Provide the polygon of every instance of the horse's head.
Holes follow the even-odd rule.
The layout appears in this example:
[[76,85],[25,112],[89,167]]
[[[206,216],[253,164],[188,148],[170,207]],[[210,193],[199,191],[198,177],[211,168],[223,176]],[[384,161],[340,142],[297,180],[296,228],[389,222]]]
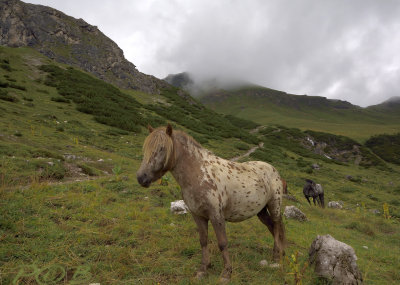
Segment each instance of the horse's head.
[[170,124],[165,128],[160,128],[154,129],[149,125],[149,130],[150,134],[145,140],[143,147],[143,159],[140,167],[137,173],[137,179],[140,184],[145,187],[149,187],[151,183],[157,180],[163,176],[170,168],[172,163],[174,150],[173,148],[172,133],[172,128]]

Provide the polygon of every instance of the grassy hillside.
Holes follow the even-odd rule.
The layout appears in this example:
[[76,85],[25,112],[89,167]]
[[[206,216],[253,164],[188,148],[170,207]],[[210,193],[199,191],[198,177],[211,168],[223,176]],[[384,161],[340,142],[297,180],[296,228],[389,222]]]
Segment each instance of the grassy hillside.
[[374,136],[366,141],[366,145],[375,153],[387,161],[400,165],[400,133],[396,133],[398,134],[388,135],[386,134]]
[[215,92],[201,97],[200,100],[208,107],[218,112],[226,114],[233,114],[238,117],[248,119],[264,125],[273,124],[278,124],[302,129],[303,130],[309,129],[317,131],[334,133],[340,135],[348,136],[361,142],[373,135],[384,133],[394,133],[399,131],[400,121],[400,112],[388,112],[380,108],[361,108],[344,101],[329,100],[323,97],[291,95],[283,92],[261,87],[250,87],[236,90]]
[[[355,165],[353,160],[338,163],[301,146],[290,138],[302,131],[281,128],[285,136],[279,137],[270,129],[251,135],[238,127],[250,129],[257,126],[250,122],[217,115],[177,89],[167,89],[155,96],[139,92],[121,90],[106,84],[78,70],[54,62],[27,48],[20,49],[0,48],[1,63],[0,70],[0,265],[0,284],[52,284],[51,280],[59,280],[55,284],[86,284],[98,282],[102,284],[215,284],[222,267],[222,263],[215,237],[210,228],[210,245],[213,267],[204,281],[198,283],[192,276],[200,262],[201,253],[195,224],[189,215],[179,216],[169,213],[170,202],[181,198],[180,189],[169,173],[165,176],[166,185],[154,184],[148,190],[137,185],[135,174],[141,160],[141,151],[147,120],[159,125],[171,121],[175,127],[190,132],[218,155],[228,158],[244,153],[255,142],[264,142],[264,147],[247,159],[260,159],[271,162],[288,182],[289,191],[299,202],[285,201],[285,205],[296,205],[308,216],[309,222],[302,223],[285,219],[286,231],[289,239],[288,258],[282,261],[281,269],[261,268],[258,263],[262,258],[272,262],[272,237],[256,217],[238,224],[229,223],[227,227],[230,253],[234,271],[231,284],[283,284],[282,280],[294,284],[290,256],[298,252],[300,266],[306,263],[309,245],[317,235],[328,234],[354,247],[359,260],[358,265],[367,284],[392,284],[399,280],[400,249],[397,245],[400,232],[400,167],[388,164],[391,169]],[[302,195],[302,188],[305,178],[311,178],[324,186],[326,201],[343,200],[346,210],[319,209],[308,205]],[[303,277],[303,284],[315,284],[319,282],[309,266]],[[383,203],[388,205],[391,219],[383,218]],[[321,165],[320,170],[310,170],[313,163]],[[346,144],[346,140],[337,139],[334,144]],[[373,208],[379,210],[379,214],[372,213]]]

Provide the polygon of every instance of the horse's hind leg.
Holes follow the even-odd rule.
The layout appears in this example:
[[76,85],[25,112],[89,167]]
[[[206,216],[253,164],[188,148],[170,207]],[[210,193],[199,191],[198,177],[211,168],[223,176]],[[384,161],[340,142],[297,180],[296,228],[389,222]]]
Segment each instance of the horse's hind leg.
[[267,210],[267,207],[264,207],[257,215],[259,219],[263,224],[267,226],[272,235],[274,235],[273,224],[273,223],[272,219]]
[[223,259],[224,263],[224,269],[221,274],[219,282],[221,283],[225,283],[229,281],[231,276],[232,270],[232,268],[228,252],[227,243],[228,245],[225,227],[225,222],[224,217],[220,216],[215,216],[210,219],[214,229],[217,238],[218,244],[218,246],[222,254]]
[[324,199],[324,193],[320,193],[322,194],[319,194],[319,198],[321,203],[321,207],[324,208],[325,208]]
[[206,275],[207,270],[210,266],[210,258],[208,248],[207,246],[208,242],[208,220],[202,217],[196,215],[192,213],[192,215],[196,223],[198,230],[200,239],[200,243],[202,250],[202,261],[199,269],[196,274],[196,277],[200,279]]
[[282,221],[281,210],[281,198],[276,198],[278,199],[274,199],[268,203],[267,208],[271,218],[273,225],[274,248],[273,252],[273,256],[274,260],[278,261],[284,254],[284,249],[286,246],[286,240],[284,226]]

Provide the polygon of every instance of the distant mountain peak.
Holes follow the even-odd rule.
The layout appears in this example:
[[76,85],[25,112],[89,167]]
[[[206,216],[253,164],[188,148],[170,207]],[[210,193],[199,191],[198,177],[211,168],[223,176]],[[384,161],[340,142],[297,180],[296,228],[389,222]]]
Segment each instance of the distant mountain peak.
[[176,87],[188,90],[189,89],[194,85],[194,81],[190,73],[186,72],[182,72],[182,73],[173,74],[169,74],[166,78],[162,79],[164,80],[170,84]]
[[382,103],[400,103],[400,96],[395,96],[391,97]]

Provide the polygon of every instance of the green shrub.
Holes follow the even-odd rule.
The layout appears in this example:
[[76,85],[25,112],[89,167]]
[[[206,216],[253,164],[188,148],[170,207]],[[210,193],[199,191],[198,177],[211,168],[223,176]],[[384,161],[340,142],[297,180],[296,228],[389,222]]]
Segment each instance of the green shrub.
[[246,130],[254,129],[260,125],[252,121],[236,117],[232,115],[225,115],[225,118],[229,120],[233,125],[239,128],[248,129]]
[[82,172],[90,176],[97,176],[101,175],[101,172],[97,169],[89,165],[84,163],[81,163],[77,165],[82,169]]
[[44,89],[36,89],[36,91],[44,94],[49,94],[49,91]]
[[70,103],[70,100],[63,97],[51,97],[51,101],[63,103]]
[[12,69],[9,64],[3,62],[3,63],[0,64],[0,67],[5,70],[9,72],[13,71],[12,70]]
[[34,101],[33,100],[33,98],[25,97],[24,95],[23,100],[30,102]]
[[129,135],[129,132],[127,131],[115,128],[111,128],[113,129],[109,129],[106,131],[105,132],[106,135],[116,136]]
[[366,141],[365,145],[369,148],[377,155],[386,161],[396,164],[400,165],[400,133],[389,135],[385,134],[374,136]]
[[242,142],[234,142],[233,146],[237,149],[242,150],[248,150],[250,149],[249,145],[246,144]]
[[53,65],[44,65],[40,68],[48,74],[45,83],[50,86],[56,87],[58,91],[65,99],[70,100],[77,104],[78,111],[93,115],[95,120],[103,124],[119,128],[128,131],[141,132],[140,126],[146,126],[149,122],[157,120],[151,115],[145,116],[140,114],[141,104],[131,97],[123,93],[117,88],[101,80],[95,78],[89,75],[72,68],[65,70]]
[[7,88],[9,85],[9,83],[7,82],[0,81],[0,88]]
[[0,100],[6,101],[13,102],[15,103],[19,101],[16,97],[9,95],[7,91],[3,90],[0,89]]
[[25,91],[27,90],[25,86],[22,86],[14,83],[10,83],[9,86],[11,88],[17,89],[20,90]]

